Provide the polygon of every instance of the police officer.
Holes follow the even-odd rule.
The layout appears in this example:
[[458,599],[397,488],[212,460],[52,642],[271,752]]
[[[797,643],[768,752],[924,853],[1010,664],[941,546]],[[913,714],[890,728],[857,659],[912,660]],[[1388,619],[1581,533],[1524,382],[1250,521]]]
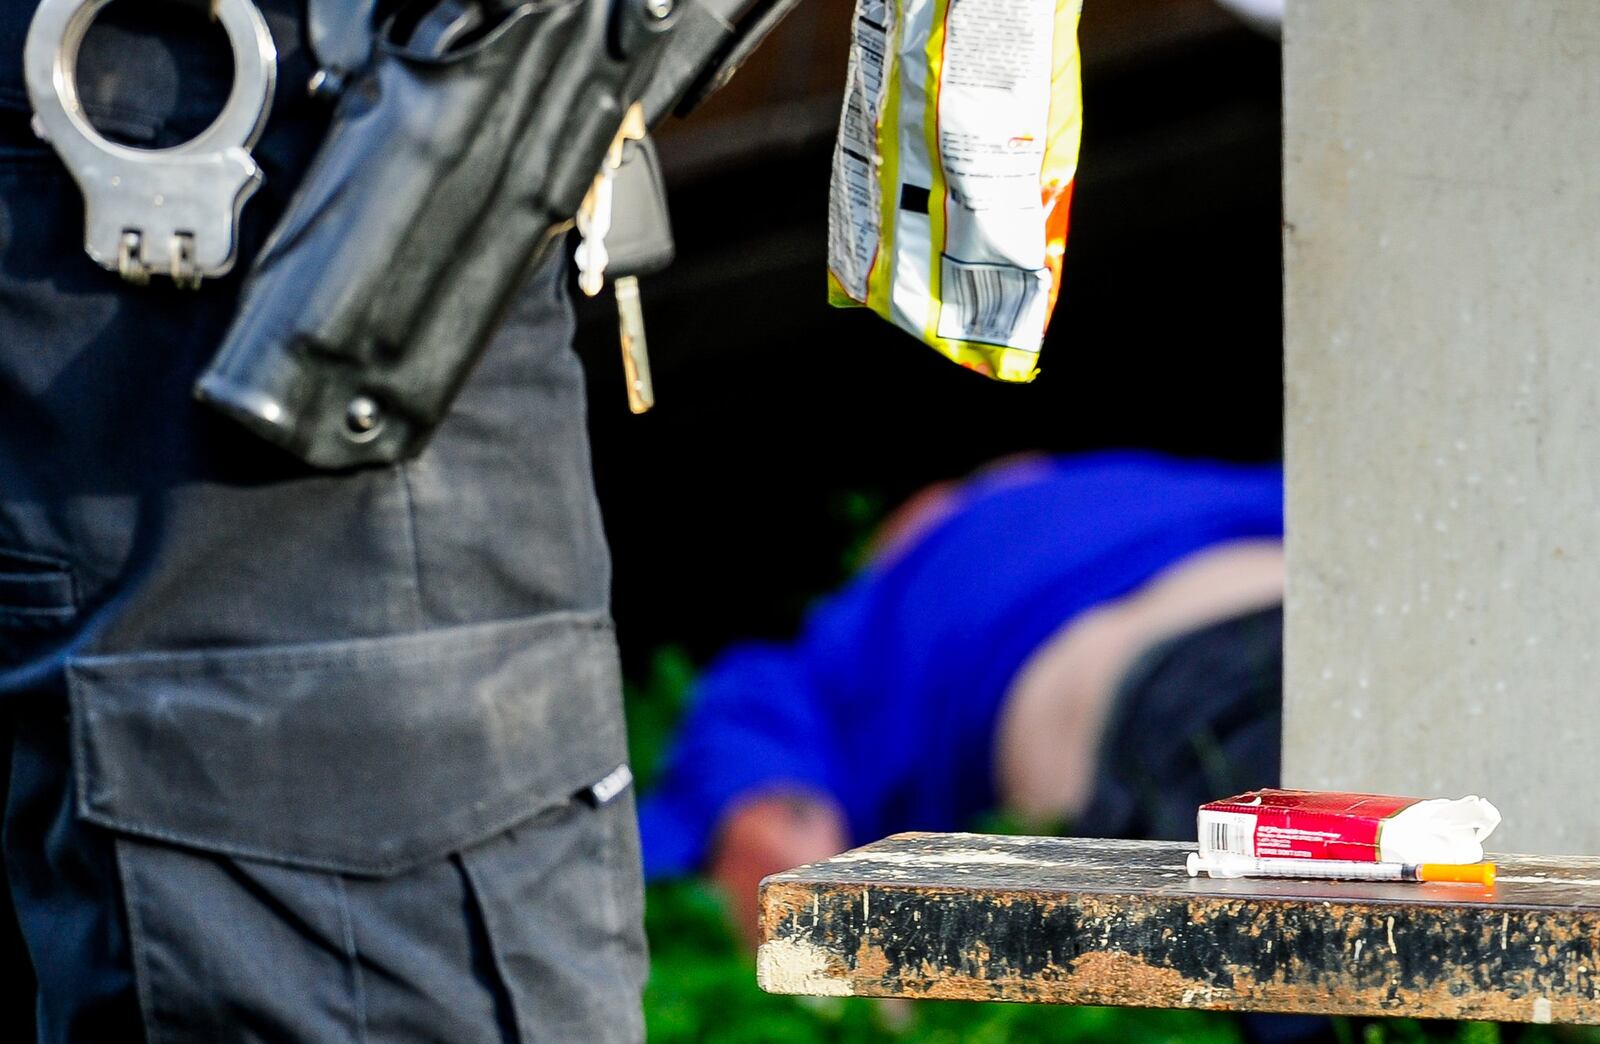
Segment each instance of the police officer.
[[[645,964],[636,837],[622,733],[617,662],[608,615],[609,564],[590,476],[581,370],[571,350],[565,266],[558,258],[538,273],[426,452],[405,464],[341,474],[318,473],[195,403],[190,389],[226,331],[243,272],[294,188],[326,126],[327,110],[304,91],[312,72],[300,0],[258,0],[278,53],[277,98],[256,154],[266,183],[243,213],[239,267],[196,291],[129,284],[85,257],[83,197],[53,152],[32,133],[22,65],[31,4],[0,6],[0,695],[7,752],[3,852],[19,934],[37,981],[36,1002],[7,1006],[12,1040],[33,1010],[39,1040],[264,1041],[637,1040]],[[227,96],[233,72],[213,25],[181,7],[121,1],[107,7],[84,43],[76,73],[80,97],[100,132],[144,149],[174,145],[202,131]]]

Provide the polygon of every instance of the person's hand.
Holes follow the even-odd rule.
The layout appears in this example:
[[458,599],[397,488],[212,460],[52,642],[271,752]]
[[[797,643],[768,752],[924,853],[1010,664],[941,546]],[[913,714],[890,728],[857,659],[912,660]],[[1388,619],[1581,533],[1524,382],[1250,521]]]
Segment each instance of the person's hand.
[[753,948],[758,940],[759,911],[757,889],[762,877],[830,857],[850,847],[843,814],[833,802],[813,794],[786,793],[765,795],[738,805],[724,817],[709,871],[729,901],[731,916],[742,937]]

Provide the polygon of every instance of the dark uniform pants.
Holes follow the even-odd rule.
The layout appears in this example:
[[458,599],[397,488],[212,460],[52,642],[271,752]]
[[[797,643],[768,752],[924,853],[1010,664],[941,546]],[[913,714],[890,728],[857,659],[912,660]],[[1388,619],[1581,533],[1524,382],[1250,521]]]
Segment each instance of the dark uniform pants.
[[[589,789],[625,761],[616,655],[608,613],[609,567],[590,476],[581,372],[571,350],[564,266],[541,271],[427,453],[407,465],[338,475],[316,474],[196,406],[189,389],[227,327],[239,275],[192,293],[126,287],[83,255],[80,194],[51,152],[30,136],[19,67],[30,4],[6,3],[0,11],[0,709],[9,756],[3,836],[8,887],[38,995],[0,1011],[0,1039],[36,1018],[38,1038],[53,1041],[626,1041],[642,1036],[638,999],[645,971],[637,845],[630,793]],[[203,125],[229,86],[226,62],[192,61],[149,25],[167,5],[113,5],[80,59],[79,87],[99,125],[146,147],[181,141]],[[268,181],[247,208],[242,244],[247,263],[304,168],[327,115],[304,94],[310,72],[297,0],[261,0],[282,57],[277,106],[257,155]]]

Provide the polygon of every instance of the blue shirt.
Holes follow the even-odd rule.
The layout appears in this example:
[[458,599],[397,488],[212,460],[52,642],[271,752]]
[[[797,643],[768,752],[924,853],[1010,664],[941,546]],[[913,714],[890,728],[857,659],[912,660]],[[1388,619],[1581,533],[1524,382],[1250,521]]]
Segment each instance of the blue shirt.
[[955,830],[995,802],[993,745],[1002,702],[1014,676],[1036,648],[1083,611],[1133,591],[1174,562],[1213,545],[1242,539],[1282,537],[1283,486],[1280,466],[1240,466],[1123,452],[1054,459],[974,480],[961,489],[957,508],[908,547],[816,605],[795,642],[738,644],[715,661],[703,676],[658,788],[642,802],[640,818],[647,876],[660,877],[699,869],[723,815],[737,802],[761,793],[796,788],[830,794],[844,810],[853,842],[863,843],[900,830]]

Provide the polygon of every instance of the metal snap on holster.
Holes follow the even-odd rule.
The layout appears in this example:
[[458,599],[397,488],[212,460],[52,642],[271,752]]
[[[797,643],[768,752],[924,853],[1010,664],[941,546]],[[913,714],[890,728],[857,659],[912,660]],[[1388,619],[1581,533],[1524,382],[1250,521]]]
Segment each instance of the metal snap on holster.
[[29,30],[25,51],[26,84],[35,113],[35,130],[55,149],[81,189],[85,202],[85,250],[100,265],[135,283],[146,283],[152,274],[169,276],[180,286],[195,287],[205,278],[224,275],[234,266],[238,248],[237,226],[240,209],[262,183],[262,173],[250,154],[268,119],[276,76],[276,50],[264,18],[250,0],[201,0],[226,31],[233,52],[235,79],[222,113],[204,132],[185,144],[157,151],[114,144],[95,130],[86,116],[77,89],[77,59],[84,36],[109,0],[41,0]]

